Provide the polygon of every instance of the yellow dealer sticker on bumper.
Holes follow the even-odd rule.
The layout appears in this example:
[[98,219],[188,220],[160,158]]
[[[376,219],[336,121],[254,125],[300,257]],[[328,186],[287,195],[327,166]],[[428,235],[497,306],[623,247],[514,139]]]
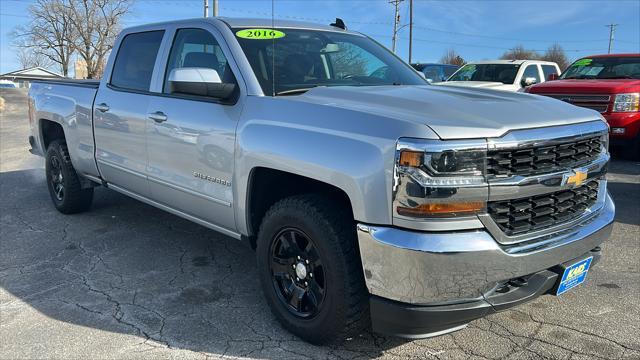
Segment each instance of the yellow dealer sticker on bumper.
[[272,29],[245,29],[236,32],[236,36],[240,38],[247,39],[254,39],[259,40],[270,39],[274,39],[281,38],[285,36],[284,32]]

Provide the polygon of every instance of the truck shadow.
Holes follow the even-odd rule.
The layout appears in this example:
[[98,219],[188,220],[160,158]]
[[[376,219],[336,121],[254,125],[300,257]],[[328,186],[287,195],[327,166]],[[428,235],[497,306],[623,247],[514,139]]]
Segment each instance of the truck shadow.
[[640,184],[614,181],[609,181],[607,186],[616,205],[616,210],[615,221],[621,223],[632,225],[640,225],[640,207],[637,205],[640,204]]
[[640,162],[636,161],[626,161],[615,158],[610,164],[608,177],[608,189],[612,196],[616,204],[616,215],[615,219],[617,222],[632,225],[640,225],[640,207],[637,206],[640,204]]
[[308,344],[282,329],[270,312],[263,298],[256,272],[254,252],[247,245],[104,188],[96,189],[93,208],[89,212],[70,216],[59,214],[51,205],[41,169],[0,173],[0,187],[3,195],[1,221],[0,284],[10,295],[0,302],[3,326],[8,329],[19,326],[19,319],[28,306],[49,318],[79,326],[66,328],[77,332],[80,339],[84,327],[137,336],[138,342],[124,341],[120,348],[126,351],[145,351],[146,356],[159,356],[169,347],[216,355],[265,358],[300,358],[306,354],[315,357],[378,357],[383,351],[405,344],[405,340],[385,337],[367,332],[338,346],[320,347]]

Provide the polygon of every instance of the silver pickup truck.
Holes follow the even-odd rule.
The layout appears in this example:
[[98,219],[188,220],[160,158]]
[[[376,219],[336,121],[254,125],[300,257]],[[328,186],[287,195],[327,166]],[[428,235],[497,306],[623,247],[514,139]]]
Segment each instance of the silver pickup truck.
[[30,90],[31,151],[45,156],[47,183],[54,206],[65,215],[90,209],[94,187],[102,185],[250,244],[256,249],[257,271],[269,306],[284,327],[313,344],[340,341],[370,326],[377,332],[411,338],[433,336],[461,329],[470,321],[546,294],[560,294],[581,283],[601,254],[600,244],[610,235],[615,207],[607,191],[608,127],[600,114],[553,99],[526,94],[428,85],[416,71],[369,37],[346,29],[342,21],[327,25],[252,19],[214,18],[160,23],[126,29],[118,38],[101,81],[35,81]]

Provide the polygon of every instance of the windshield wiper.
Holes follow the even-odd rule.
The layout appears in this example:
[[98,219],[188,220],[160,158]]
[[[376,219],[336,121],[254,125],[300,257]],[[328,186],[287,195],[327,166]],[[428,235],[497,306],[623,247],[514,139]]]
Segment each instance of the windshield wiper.
[[616,76],[601,77],[598,79],[636,79],[632,76],[628,75],[614,75]]
[[311,86],[313,87],[294,89],[281,91],[276,93],[275,95],[277,96],[284,95],[290,95],[301,94],[306,92],[318,86]]

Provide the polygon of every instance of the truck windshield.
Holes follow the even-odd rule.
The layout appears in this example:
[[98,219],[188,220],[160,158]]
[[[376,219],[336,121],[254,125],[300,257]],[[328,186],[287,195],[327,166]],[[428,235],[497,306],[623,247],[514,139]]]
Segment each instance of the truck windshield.
[[[384,48],[365,36],[327,31],[282,28],[274,29],[257,29],[235,28],[233,31],[251,66],[265,94],[280,95],[293,95],[302,93],[311,88],[319,86],[370,86],[393,85],[425,85],[426,81],[412,69]],[[265,36],[265,32],[278,35],[274,36],[269,35]]]
[[640,79],[640,57],[604,57],[600,58],[586,58],[580,59],[575,62],[562,74],[561,79]]
[[513,84],[519,69],[520,65],[516,64],[467,64],[460,69],[446,81],[475,81],[498,82],[505,84]]

